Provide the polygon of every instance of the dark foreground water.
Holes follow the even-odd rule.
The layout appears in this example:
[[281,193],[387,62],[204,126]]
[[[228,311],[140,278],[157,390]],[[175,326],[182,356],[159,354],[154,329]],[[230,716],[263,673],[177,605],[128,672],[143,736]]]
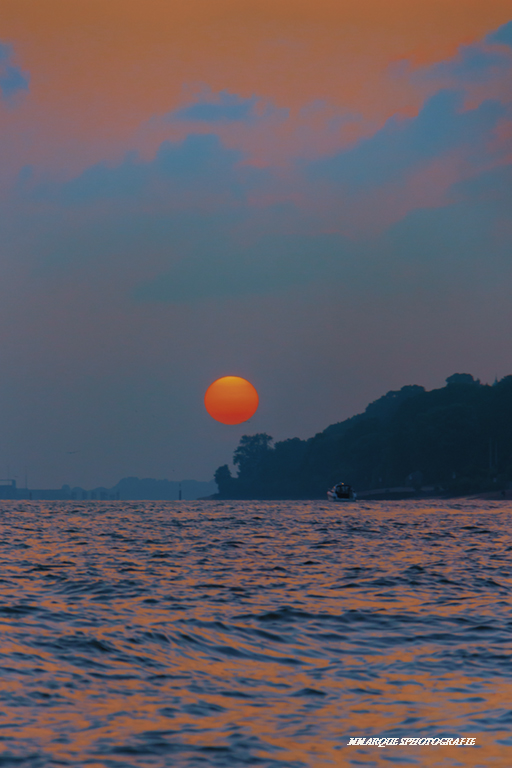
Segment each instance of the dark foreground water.
[[[169,766],[293,768],[331,766],[512,766],[511,570],[512,510],[511,502],[436,502],[333,504],[317,502],[0,502],[0,766],[76,766],[126,768]],[[346,746],[350,737],[476,737],[476,746]]]

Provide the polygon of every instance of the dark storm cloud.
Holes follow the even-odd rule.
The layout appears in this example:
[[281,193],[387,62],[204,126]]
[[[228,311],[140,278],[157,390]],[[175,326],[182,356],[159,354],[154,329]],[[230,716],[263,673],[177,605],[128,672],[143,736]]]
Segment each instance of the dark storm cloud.
[[28,90],[29,86],[29,77],[28,73],[22,71],[21,68],[12,63],[13,52],[12,47],[8,44],[0,42],[0,92],[3,99],[8,101],[18,93],[18,92]]

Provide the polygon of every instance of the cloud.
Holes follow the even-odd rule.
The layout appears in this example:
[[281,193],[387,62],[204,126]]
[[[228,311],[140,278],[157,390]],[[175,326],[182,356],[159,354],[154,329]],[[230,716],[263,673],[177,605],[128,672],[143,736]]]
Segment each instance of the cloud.
[[311,164],[309,171],[313,179],[323,178],[354,190],[378,186],[401,179],[410,174],[420,165],[427,163],[448,152],[458,150],[473,155],[484,149],[487,138],[507,112],[505,106],[493,101],[486,102],[473,110],[464,110],[462,94],[452,91],[441,91],[429,99],[416,117],[407,119],[393,118],[380,130],[371,137],[360,142],[353,148]]
[[178,142],[163,141],[153,159],[146,161],[141,159],[137,153],[129,153],[120,164],[115,166],[99,163],[87,169],[77,177],[64,183],[48,182],[44,183],[28,178],[28,192],[31,197],[40,201],[55,201],[67,206],[84,205],[107,200],[126,205],[144,203],[181,209],[191,204],[221,206],[229,199],[233,204],[241,200],[245,193],[243,179],[259,173],[253,169],[236,170],[243,157],[241,153],[225,147],[217,136],[212,134],[193,134]]
[[259,99],[255,98],[245,99],[224,89],[216,94],[209,90],[200,96],[196,102],[189,105],[173,111],[165,117],[169,120],[212,123],[241,122],[248,122],[254,120]]
[[12,63],[12,46],[0,42],[0,91],[4,100],[8,101],[21,91],[28,90],[29,86],[29,75],[20,68]]
[[[512,52],[502,50],[493,45],[488,45],[480,42],[475,44],[460,47],[456,56],[449,60],[438,63],[421,72],[420,77],[436,81],[443,80],[447,82],[456,83],[459,87],[489,82],[493,78],[502,77],[510,73],[512,68]],[[488,43],[498,42],[494,35],[487,38]]]
[[501,26],[497,30],[486,37],[486,41],[490,43],[500,44],[507,45],[512,47],[512,21],[508,22],[508,23]]
[[473,284],[485,290],[486,283],[496,281],[497,270],[505,267],[507,274],[512,268],[512,263],[508,257],[512,238],[502,238],[498,224],[512,215],[512,164],[476,174],[469,180],[455,184],[451,189],[452,204],[434,208],[411,211],[405,218],[392,226],[378,238],[379,250],[395,267],[398,263],[419,266],[422,275],[430,274],[442,291],[453,290],[454,284],[465,285],[478,273],[478,280]]
[[440,91],[428,100],[418,115],[411,118],[394,118],[372,136],[351,148],[304,166],[304,206],[309,200],[309,208],[315,211],[327,227],[336,229],[357,240],[384,230],[416,209],[445,207],[464,194],[458,183],[489,169],[509,162],[512,157],[511,106],[494,99],[484,101],[473,109],[464,108],[464,95],[455,91]]
[[486,171],[472,178],[459,183],[455,187],[458,197],[469,197],[475,200],[480,205],[485,204],[487,208],[509,215],[512,221],[512,163]]
[[249,245],[241,243],[223,233],[216,232],[216,236],[196,245],[189,257],[181,260],[169,271],[137,287],[132,296],[139,301],[154,301],[180,303],[205,299],[275,293],[296,286],[327,279],[338,280],[352,271],[350,264],[353,249],[344,236],[321,234],[310,236],[276,234],[261,236],[256,242]]
[[[510,164],[512,136],[505,128],[512,120],[512,105],[493,97],[468,106],[465,101],[465,82],[482,80],[480,71],[499,73],[502,54],[487,50],[486,45],[462,48],[452,60],[435,65],[431,71],[448,73],[460,87],[438,88],[414,117],[395,116],[371,136],[313,161],[289,156],[285,166],[258,168],[247,164],[247,153],[230,147],[215,128],[228,119],[241,124],[257,111],[256,101],[225,92],[203,96],[197,103],[178,111],[188,120],[191,114],[204,123],[209,133],[191,133],[182,140],[163,141],[149,160],[133,152],[116,165],[96,164],[68,182],[39,182],[35,172],[19,180],[21,204],[31,205],[49,222],[46,206],[50,206],[55,234],[41,237],[38,244],[39,259],[74,269],[104,254],[112,274],[123,271],[123,290],[139,305],[144,302],[178,304],[230,297],[272,294],[314,284],[379,287],[378,275],[397,273],[396,289],[404,286],[407,260],[414,276],[422,263],[427,273],[433,263],[442,274],[443,265],[468,256],[477,264],[480,254],[499,252],[493,227],[510,247],[509,229],[504,225],[503,200],[510,198],[509,175],[497,176],[493,195],[485,205],[485,216],[479,215],[475,196],[484,194],[486,174]],[[465,246],[467,232],[471,243],[480,243],[478,250]],[[68,227],[59,225],[59,218],[72,222]],[[195,114],[195,107],[208,108]],[[386,253],[385,267],[380,255]]]
[[485,100],[494,99],[506,104],[512,104],[512,92],[510,86],[512,79],[512,21],[484,38],[467,45],[461,45],[454,56],[430,65],[413,69],[409,62],[402,62],[392,69],[392,75],[415,88],[431,93],[442,89],[455,90],[463,96],[466,106],[473,108]]

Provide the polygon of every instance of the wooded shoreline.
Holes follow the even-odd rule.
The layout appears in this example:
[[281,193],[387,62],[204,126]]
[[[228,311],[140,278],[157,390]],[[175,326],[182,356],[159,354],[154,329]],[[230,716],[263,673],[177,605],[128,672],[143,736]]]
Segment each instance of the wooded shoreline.
[[218,492],[213,499],[324,499],[328,488],[341,481],[351,484],[361,498],[444,498],[483,495],[506,499],[512,484],[512,376],[507,376],[491,385],[482,384],[471,375],[457,373],[447,379],[444,388],[427,391],[420,385],[408,385],[397,391],[391,391],[368,406],[363,413],[332,425],[308,440],[293,438],[275,443],[269,434],[244,435],[234,452],[233,462],[238,474],[233,476],[227,464],[218,468],[215,474]]

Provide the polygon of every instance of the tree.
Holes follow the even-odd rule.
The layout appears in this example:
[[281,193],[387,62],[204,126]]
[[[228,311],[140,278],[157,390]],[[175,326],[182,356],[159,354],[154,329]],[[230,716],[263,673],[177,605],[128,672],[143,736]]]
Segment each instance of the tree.
[[242,480],[252,481],[257,477],[261,470],[264,461],[268,456],[272,450],[271,445],[273,438],[265,433],[259,433],[251,436],[245,435],[241,437],[240,442],[234,453],[233,462],[238,468],[238,478]]
[[222,465],[214,472],[214,479],[218,487],[219,496],[229,498],[233,490],[234,479],[228,466],[229,465]]
[[454,385],[458,384],[467,385],[479,385],[480,382],[477,378],[476,381],[471,374],[465,373],[456,373],[446,378],[447,385]]

